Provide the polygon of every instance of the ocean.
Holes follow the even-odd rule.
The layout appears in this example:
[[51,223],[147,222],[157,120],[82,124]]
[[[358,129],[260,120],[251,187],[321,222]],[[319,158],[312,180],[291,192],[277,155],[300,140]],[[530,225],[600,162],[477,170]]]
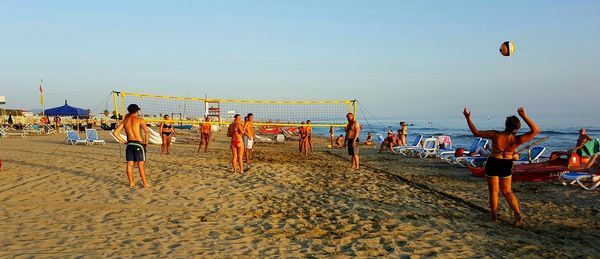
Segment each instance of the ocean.
[[[548,139],[537,146],[547,147],[544,156],[549,156],[551,152],[570,149],[575,146],[578,136],[580,128],[586,128],[588,134],[593,138],[600,138],[600,118],[547,118],[541,119],[533,118],[540,128],[541,132],[533,141],[538,140],[544,137],[548,137]],[[458,118],[430,119],[402,119],[409,124],[407,139],[407,143],[411,144],[417,135],[424,135],[424,137],[443,135],[449,135],[452,139],[453,148],[462,147],[468,148],[474,138],[469,129],[464,118]],[[366,135],[371,131],[375,135],[379,133],[386,137],[386,132],[390,130],[396,132],[399,128],[400,119],[384,119],[380,120],[370,119],[359,120],[362,127],[360,138],[362,140],[366,139]],[[503,130],[505,117],[499,117],[495,118],[473,118],[475,124],[479,130]],[[319,135],[328,136],[328,128],[315,128],[314,132]],[[521,119],[522,127],[519,132],[523,133],[529,130],[525,123]],[[337,136],[344,133],[344,128],[336,128],[335,131]]]

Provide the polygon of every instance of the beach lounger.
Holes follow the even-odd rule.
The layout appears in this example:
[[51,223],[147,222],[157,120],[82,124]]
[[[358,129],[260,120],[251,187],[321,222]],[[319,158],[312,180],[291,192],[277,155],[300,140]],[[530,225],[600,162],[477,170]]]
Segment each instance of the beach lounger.
[[[482,138],[478,137],[476,138],[475,138],[471,144],[468,149],[463,151],[463,156],[466,156],[472,153],[479,147],[480,143],[482,140]],[[450,163],[455,163],[456,156],[455,158],[454,156],[456,152],[456,149],[454,149],[453,152],[445,152],[444,154],[440,154],[440,158]]]
[[44,132],[40,129],[39,128],[37,124],[32,124],[34,125],[28,124],[30,125],[26,125],[23,129],[23,132],[36,134],[40,134]]
[[472,159],[476,158],[479,158],[479,156],[469,156],[479,147],[480,147],[484,148],[489,142],[489,141],[485,139],[478,138],[472,143],[475,143],[475,141],[479,140],[476,147],[473,149],[468,150],[468,152],[465,152],[464,156],[460,157],[451,157],[451,158],[450,162],[457,165],[465,167],[469,164],[472,164],[474,160]]
[[521,156],[520,155],[520,159],[514,162],[515,164],[532,163],[538,162],[545,151],[547,149],[544,147],[534,147],[529,150],[528,154]]
[[396,154],[401,154],[406,156],[411,155],[414,150],[421,148],[421,142],[423,139],[423,135],[417,135],[411,146],[400,146],[394,147],[392,148],[392,152]]
[[10,133],[5,131],[5,130],[0,128],[0,138],[5,138],[9,136],[19,136],[26,139],[27,133],[23,132],[14,133],[10,132]]
[[80,138],[76,131],[68,131],[66,132],[67,136],[66,143],[67,144],[75,145],[80,143],[85,144],[87,144],[87,140],[83,139]]
[[100,144],[104,145],[106,143],[105,140],[100,139],[96,130],[94,129],[86,129],[86,139],[88,144],[92,145],[96,144]]
[[564,174],[560,176],[559,181],[564,185],[572,185],[577,184],[581,187],[587,190],[594,190],[600,186],[600,176],[592,174],[588,172],[570,172]]
[[432,137],[425,139],[425,140],[422,147],[418,148],[413,151],[412,152],[415,157],[424,158],[431,157],[435,157],[437,153],[438,147],[438,141],[437,137]]

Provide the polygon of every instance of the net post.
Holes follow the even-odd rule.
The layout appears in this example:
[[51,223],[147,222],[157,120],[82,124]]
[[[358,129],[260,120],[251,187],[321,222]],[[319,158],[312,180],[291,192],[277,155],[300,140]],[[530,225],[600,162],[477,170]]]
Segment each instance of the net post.
[[125,93],[121,93],[121,114],[125,114]]
[[114,91],[112,91],[113,98],[114,110],[115,114],[115,118],[118,122],[119,114],[117,99],[118,92]]

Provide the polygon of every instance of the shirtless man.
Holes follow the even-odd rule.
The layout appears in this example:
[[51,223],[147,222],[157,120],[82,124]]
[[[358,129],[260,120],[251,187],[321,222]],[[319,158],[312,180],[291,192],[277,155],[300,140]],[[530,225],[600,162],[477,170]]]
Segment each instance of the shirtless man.
[[232,151],[232,165],[234,174],[239,170],[240,174],[243,174],[244,167],[243,166],[243,161],[244,149],[243,140],[244,130],[241,124],[241,115],[237,114],[234,117],[234,121],[228,126],[227,136],[231,138],[231,142],[230,147]]
[[[139,106],[135,104],[132,104],[127,107],[128,113],[115,130],[113,134],[116,139],[121,143],[126,145],[126,159],[127,163],[126,172],[130,187],[134,187],[135,183],[133,179],[133,169],[134,163],[138,165],[139,172],[144,188],[150,187],[149,186],[146,179],[145,172],[146,148],[149,138],[149,130],[145,122],[138,114],[140,110]],[[124,129],[127,136],[127,140],[124,140],[119,133]],[[141,133],[142,129],[144,133],[143,141]]]
[[332,125],[329,130],[330,141],[332,142],[330,144],[333,148],[334,144],[335,134],[334,128]]
[[306,121],[307,127],[308,139],[308,143],[310,148],[310,152],[313,153],[312,137],[313,129],[311,125],[310,127],[311,121],[309,120]]
[[303,121],[301,122],[302,126],[299,129],[299,150],[301,155],[303,152],[304,151],[305,156],[308,157],[308,129],[305,125],[305,122]]
[[198,149],[199,153],[203,144],[204,144],[205,147],[204,150],[206,154],[207,150],[210,140],[212,132],[211,129],[211,124],[207,122],[209,122],[209,117],[205,117],[205,123],[200,123],[200,131],[201,137]]
[[253,116],[252,112],[247,114],[245,122],[243,126],[244,130],[244,135],[243,140],[244,138],[245,156],[245,161],[249,166],[251,163],[252,154],[253,150],[253,146],[256,135],[255,131],[253,127]]
[[578,155],[581,155],[581,148],[589,141],[593,139],[588,135],[587,134],[586,129],[582,128],[581,128],[579,132],[579,137],[577,141],[576,145],[573,151],[577,152]]
[[353,113],[348,113],[346,116],[348,123],[346,127],[346,145],[348,149],[348,153],[352,158],[352,163],[351,168],[355,169],[359,169],[359,157],[358,138],[360,131],[360,127],[359,123],[355,119]]

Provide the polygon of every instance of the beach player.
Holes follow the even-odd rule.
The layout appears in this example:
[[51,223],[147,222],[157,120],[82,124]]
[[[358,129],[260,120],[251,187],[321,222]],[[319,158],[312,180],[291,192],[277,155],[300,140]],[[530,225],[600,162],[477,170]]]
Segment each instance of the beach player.
[[307,141],[310,148],[310,152],[313,153],[312,137],[313,129],[311,125],[310,127],[311,121],[309,120],[306,121],[307,133]]
[[207,122],[209,122],[209,116],[205,117],[204,123],[200,123],[200,141],[198,149],[199,153],[203,144],[204,144],[204,150],[206,154],[210,140],[212,132],[211,129],[211,124]]
[[245,122],[243,126],[245,132],[243,137],[244,141],[245,153],[245,161],[249,166],[251,163],[253,149],[253,146],[256,135],[253,125],[253,115],[252,113],[248,113],[245,119]]
[[177,134],[176,133],[174,129],[173,124],[170,120],[170,119],[169,115],[163,115],[163,120],[159,126],[160,130],[160,134],[162,139],[161,150],[161,154],[162,154],[166,151],[167,154],[170,154],[172,137],[173,137]]
[[[121,143],[126,145],[126,158],[127,164],[126,171],[130,187],[136,186],[133,179],[133,169],[134,163],[138,165],[139,172],[144,188],[149,187],[145,174],[146,148],[149,138],[149,130],[145,122],[138,114],[140,110],[139,106],[135,104],[132,104],[127,107],[128,112],[123,121],[118,125],[113,134],[116,139]],[[119,133],[124,129],[127,136],[127,140],[124,140]],[[142,129],[144,133],[144,137],[142,141]]]
[[355,169],[359,169],[359,155],[358,138],[360,131],[360,127],[359,123],[355,119],[353,113],[348,113],[346,116],[348,123],[346,127],[346,145],[348,149],[348,153],[352,158],[352,163],[351,168]]
[[335,131],[333,126],[331,126],[329,130],[329,133],[331,144],[330,144],[333,148],[334,144],[335,136]]
[[593,138],[588,135],[587,134],[586,129],[582,128],[579,131],[579,136],[575,147],[573,151],[577,152],[578,155],[582,155],[581,150],[581,149],[587,142],[593,140],[591,139]]
[[234,117],[234,121],[228,126],[227,136],[231,138],[231,142],[230,147],[232,151],[232,165],[234,174],[239,170],[240,174],[243,174],[243,169],[244,144],[243,142],[244,130],[241,124],[241,117],[238,113]]
[[502,193],[514,213],[514,225],[519,226],[523,224],[523,217],[520,211],[518,201],[512,190],[512,166],[514,161],[519,159],[517,151],[519,146],[532,140],[540,131],[537,125],[528,117],[523,107],[518,108],[517,112],[531,130],[521,135],[517,135],[517,131],[521,128],[521,122],[517,116],[511,116],[506,118],[504,131],[497,131],[493,130],[485,131],[479,131],[474,124],[471,118],[471,112],[465,107],[463,113],[467,121],[469,128],[475,137],[487,138],[492,140],[492,150],[485,167],[485,171],[489,194],[489,199],[493,222],[497,222],[498,218],[498,191]]
[[303,120],[301,123],[301,127],[299,127],[299,151],[301,155],[303,152],[304,151],[306,158],[308,155],[308,129],[305,125],[305,123]]

